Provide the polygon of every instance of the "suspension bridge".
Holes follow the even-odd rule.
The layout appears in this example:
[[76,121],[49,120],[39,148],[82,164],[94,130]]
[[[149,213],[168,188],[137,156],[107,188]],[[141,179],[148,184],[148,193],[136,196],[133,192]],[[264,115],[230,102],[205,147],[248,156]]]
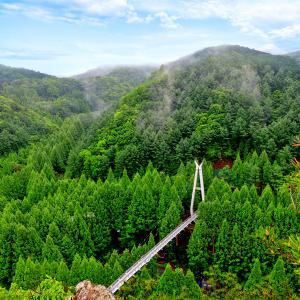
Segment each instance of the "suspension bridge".
[[[187,227],[194,221],[195,221],[197,217],[197,213],[194,212],[194,206],[196,191],[201,191],[201,198],[203,202],[205,200],[204,187],[202,167],[202,163],[200,164],[195,160],[196,169],[195,171],[193,188],[191,200],[190,212],[190,216],[173,230],[165,237],[160,241],[150,250],[145,254],[135,263],[128,269],[114,282],[110,285],[108,289],[113,293],[114,293],[127,281],[133,276],[145,265],[160,251],[181,232]],[[199,187],[198,184],[198,177],[199,179]]]

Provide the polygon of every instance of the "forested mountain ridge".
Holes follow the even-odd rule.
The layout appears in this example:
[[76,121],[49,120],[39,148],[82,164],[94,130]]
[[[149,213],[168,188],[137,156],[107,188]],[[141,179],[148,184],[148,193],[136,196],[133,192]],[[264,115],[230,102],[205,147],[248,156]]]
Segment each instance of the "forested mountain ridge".
[[300,93],[299,68],[292,58],[267,54],[236,46],[205,50],[175,63],[167,64],[156,71],[143,83],[116,101],[116,105],[93,120],[89,114],[69,115],[58,120],[59,127],[41,141],[31,144],[23,149],[0,158],[0,299],[27,299],[68,298],[77,283],[85,279],[108,286],[138,259],[188,216],[194,171],[193,159],[203,160],[203,166],[206,201],[202,203],[196,197],[196,206],[199,216],[194,227],[189,228],[165,249],[161,256],[149,263],[116,294],[119,299],[183,299],[187,300],[210,299],[294,299],[300,296],[299,275],[300,192],[299,173],[299,140]]
[[48,134],[58,127],[56,123],[52,120],[37,113],[31,110],[25,106],[5,97],[0,96],[0,156],[26,146],[30,143],[36,142],[43,136]]
[[137,81],[141,83],[141,79],[142,80],[148,77],[156,68],[158,67],[145,65],[146,66],[129,66],[123,65],[125,66],[118,66],[102,67],[89,70],[84,73],[72,76],[74,77],[72,78],[79,79],[83,79],[99,77],[107,76],[123,78],[127,77],[132,77]]
[[10,153],[37,141],[46,136],[58,128],[66,117],[76,114],[90,112],[91,108],[85,98],[84,90],[80,83],[74,80],[58,78],[22,69],[21,70],[7,67],[1,68],[10,71],[8,77],[3,73],[8,80],[4,80],[0,86],[0,102],[1,126],[0,139],[1,143],[0,150],[1,155]]
[[298,61],[300,61],[300,51],[296,51],[294,52],[290,53],[287,55],[297,60]]
[[299,79],[299,66],[295,65],[295,61],[285,56],[279,55],[273,55],[245,47],[237,46],[230,46],[226,46],[213,47],[202,50],[166,65],[166,69],[175,72],[184,72],[189,73],[198,72],[198,78],[187,78],[186,80],[192,81],[194,79],[214,79],[215,83],[227,88],[248,93],[254,93],[254,96],[260,96],[256,93],[260,93],[267,95],[263,85],[266,80],[265,76],[270,72],[278,73],[281,77],[283,73],[292,72],[294,77]]
[[90,107],[85,98],[83,86],[77,81],[72,79],[52,77],[46,77],[34,79],[30,77],[24,78],[21,80],[11,82],[3,83],[0,90],[1,94],[37,111],[42,114],[56,116],[63,118],[70,115],[90,111]]
[[[0,153],[5,154],[27,145],[31,141],[37,141],[41,136],[51,132],[50,128],[54,129],[53,124],[58,123],[67,117],[77,114],[84,113],[88,113],[96,110],[98,114],[112,106],[117,104],[119,98],[127,93],[140,83],[145,80],[146,73],[139,70],[133,70],[125,68],[120,68],[112,70],[109,76],[85,79],[80,81],[72,78],[60,78],[24,69],[14,68],[4,66],[0,66],[0,95],[4,95],[0,100],[0,108],[3,114],[1,133],[1,148]],[[31,113],[22,116],[20,112],[26,111],[31,111]],[[8,101],[10,106],[10,114],[7,110]],[[38,118],[39,125],[35,122]],[[27,115],[26,123],[23,123]],[[44,120],[45,124],[41,125]]]
[[39,78],[50,77],[50,75],[48,75],[38,72],[26,69],[20,68],[15,68],[2,65],[0,65],[0,85],[4,82],[10,82],[18,80],[26,79],[30,78],[35,79]]
[[[191,56],[162,67],[152,75],[150,79],[122,99],[113,119],[105,126],[105,130],[99,131],[98,141],[83,152],[85,171],[87,175],[93,176],[106,173],[110,166],[121,172],[124,166],[131,175],[140,168],[144,168],[150,159],[160,170],[176,170],[181,161],[188,161],[195,157],[205,157],[212,159],[235,156],[236,150],[246,154],[250,149],[266,150],[270,156],[280,161],[289,160],[294,150],[289,146],[292,140],[299,132],[300,99],[299,92],[300,67],[290,58],[283,56],[275,56],[241,47],[226,47],[206,49]],[[89,161],[97,160],[99,173],[94,174],[95,168],[89,171]]]
[[24,69],[13,68],[4,66],[0,66],[0,93],[5,96],[14,100],[43,114],[47,114],[64,118],[73,114],[90,112],[91,111],[101,111],[117,103],[119,99],[135,87],[142,83],[150,74],[154,68],[150,67],[117,67],[101,72],[102,76],[95,76],[89,73],[89,75],[79,75],[73,78],[60,78]]
[[86,98],[93,110],[102,110],[117,104],[120,98],[145,81],[155,69],[154,67],[144,66],[137,67],[129,66],[119,66],[121,67],[101,68],[95,69],[73,77],[81,82],[84,86]]

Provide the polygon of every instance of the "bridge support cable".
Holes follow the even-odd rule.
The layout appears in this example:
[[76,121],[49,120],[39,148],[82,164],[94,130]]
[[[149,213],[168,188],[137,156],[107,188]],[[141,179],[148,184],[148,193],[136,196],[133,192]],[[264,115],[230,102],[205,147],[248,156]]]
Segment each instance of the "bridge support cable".
[[[196,166],[192,196],[191,202],[190,213],[190,217],[180,224],[150,250],[145,254],[134,264],[128,269],[114,282],[110,285],[108,289],[113,293],[114,293],[127,281],[133,276],[145,265],[160,251],[171,241],[182,231],[192,223],[197,218],[197,214],[193,210],[194,202],[197,189],[201,191],[201,197],[204,202],[204,187],[202,169],[202,163],[199,165],[197,161],[195,161]],[[197,186],[198,176],[200,180],[200,187]]]

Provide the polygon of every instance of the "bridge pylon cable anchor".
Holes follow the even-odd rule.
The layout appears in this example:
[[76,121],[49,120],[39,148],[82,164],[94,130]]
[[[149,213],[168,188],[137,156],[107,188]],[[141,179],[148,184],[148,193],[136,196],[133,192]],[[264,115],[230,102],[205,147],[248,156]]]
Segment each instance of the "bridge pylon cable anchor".
[[[194,182],[192,194],[190,209],[190,215],[193,215],[194,213],[194,206],[196,191],[201,191],[201,198],[204,203],[205,199],[204,183],[203,176],[203,172],[202,165],[203,167],[203,163],[202,161],[200,165],[197,160],[195,160],[196,170],[195,168]],[[200,186],[198,186],[198,176],[199,178],[199,182]]]

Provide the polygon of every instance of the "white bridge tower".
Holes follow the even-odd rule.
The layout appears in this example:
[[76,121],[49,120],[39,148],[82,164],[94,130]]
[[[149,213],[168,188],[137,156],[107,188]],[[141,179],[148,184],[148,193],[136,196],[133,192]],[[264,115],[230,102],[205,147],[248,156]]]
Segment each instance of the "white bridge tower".
[[[199,190],[201,191],[201,198],[204,203],[205,199],[204,184],[202,168],[203,162],[200,164],[195,160],[196,170],[195,168],[194,182],[192,194],[190,209],[190,214],[193,215],[194,213],[194,206],[196,191]],[[199,180],[200,186],[198,186],[198,177],[199,175]]]

